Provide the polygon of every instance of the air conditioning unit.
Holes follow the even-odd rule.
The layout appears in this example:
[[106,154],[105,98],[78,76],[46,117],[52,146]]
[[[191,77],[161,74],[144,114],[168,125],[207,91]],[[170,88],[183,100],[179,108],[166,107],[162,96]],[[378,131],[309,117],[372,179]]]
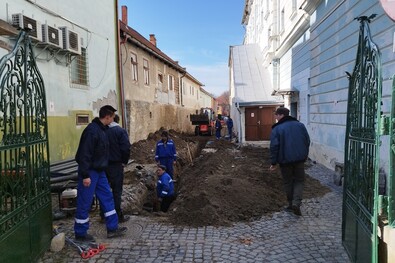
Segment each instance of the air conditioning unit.
[[81,46],[79,34],[73,31],[66,27],[61,27],[60,29],[62,32],[63,45],[63,49],[72,53],[80,55],[81,53]]
[[53,27],[50,26],[46,24],[43,24],[42,27],[42,41],[46,44],[57,47],[62,48],[63,44],[62,39],[62,32],[60,29]]
[[12,14],[12,25],[15,27],[21,28],[22,29],[29,30],[29,36],[31,36],[32,40],[37,41],[42,41],[42,37],[41,33],[42,33],[41,29],[41,25],[39,22],[20,13],[16,14]]

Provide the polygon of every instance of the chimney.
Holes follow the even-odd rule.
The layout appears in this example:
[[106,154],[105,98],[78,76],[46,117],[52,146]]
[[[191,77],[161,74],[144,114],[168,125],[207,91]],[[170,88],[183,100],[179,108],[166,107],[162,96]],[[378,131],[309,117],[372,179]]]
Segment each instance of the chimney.
[[122,8],[122,22],[127,25],[128,25],[128,21],[127,17],[128,15],[127,10],[127,6],[123,5]]
[[155,34],[151,34],[149,35],[150,37],[150,42],[155,46],[157,46],[157,42],[156,39]]

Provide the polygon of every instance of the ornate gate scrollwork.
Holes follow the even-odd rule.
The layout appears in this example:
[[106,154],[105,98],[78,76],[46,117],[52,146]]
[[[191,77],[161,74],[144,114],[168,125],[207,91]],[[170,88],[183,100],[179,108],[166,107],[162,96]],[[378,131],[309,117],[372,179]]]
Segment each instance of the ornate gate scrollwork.
[[355,67],[352,74],[348,73],[349,79],[349,87],[345,151],[345,180],[344,189],[342,237],[343,243],[349,255],[353,262],[365,262],[371,258],[370,262],[378,262],[378,240],[377,236],[378,214],[378,188],[379,166],[380,127],[381,119],[381,62],[380,53],[376,44],[372,41],[369,24],[375,15],[368,17],[364,16],[356,18],[360,23],[359,40]]
[[0,252],[0,262],[30,262],[36,260],[41,253],[47,248],[51,237],[52,219],[50,193],[48,140],[46,104],[45,92],[43,79],[36,64],[30,39],[26,31],[21,31],[16,42],[14,49],[0,60]]

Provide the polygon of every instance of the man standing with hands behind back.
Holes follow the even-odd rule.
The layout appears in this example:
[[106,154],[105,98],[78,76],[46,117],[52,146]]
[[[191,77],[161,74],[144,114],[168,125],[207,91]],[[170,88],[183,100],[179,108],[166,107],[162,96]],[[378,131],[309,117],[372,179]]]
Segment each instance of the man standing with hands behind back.
[[94,118],[90,124],[85,128],[81,136],[75,159],[78,164],[78,172],[77,205],[75,215],[74,231],[76,240],[83,241],[93,241],[94,237],[87,233],[89,226],[89,213],[93,200],[95,193],[104,212],[106,222],[107,234],[107,238],[117,237],[122,235],[127,231],[127,227],[118,227],[118,218],[114,206],[114,202],[110,187],[104,170],[107,168],[109,159],[109,142],[106,133],[109,124],[113,121],[116,109],[109,105],[106,105],[100,108],[99,117]]
[[304,124],[300,123],[297,119],[289,115],[289,109],[280,106],[275,112],[275,116],[277,123],[273,125],[270,140],[270,145],[271,165],[269,169],[272,171],[276,170],[277,164],[279,164],[283,180],[284,188],[287,196],[288,206],[285,210],[291,212],[291,211],[296,215],[301,216],[301,212],[300,208],[303,195],[305,176],[304,163],[308,157],[310,141],[310,138]]
[[121,207],[122,194],[123,190],[124,170],[124,166],[129,162],[131,146],[127,132],[119,124],[119,116],[115,114],[114,121],[109,125],[109,129],[106,130],[110,145],[110,149],[109,164],[106,170],[107,177],[111,188],[114,199],[115,209],[117,213],[119,222],[123,223],[129,220],[131,218],[128,216],[123,214]]

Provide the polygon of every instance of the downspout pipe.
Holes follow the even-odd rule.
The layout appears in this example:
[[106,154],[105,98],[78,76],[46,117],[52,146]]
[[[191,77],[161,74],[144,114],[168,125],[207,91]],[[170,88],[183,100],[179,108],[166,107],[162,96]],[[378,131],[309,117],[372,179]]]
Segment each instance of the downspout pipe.
[[124,92],[123,67],[122,64],[121,41],[120,30],[120,23],[118,13],[118,0],[115,0],[116,9],[116,16],[115,14],[116,19],[116,23],[117,39],[116,38],[117,44],[117,48],[118,68],[118,75],[119,81],[118,79],[119,87],[119,92],[120,104],[122,112],[121,117],[120,115],[122,122],[122,127],[124,128],[128,127],[127,125],[126,110],[126,106]]
[[242,141],[242,125],[241,118],[242,114],[240,109],[239,102],[236,102],[235,105],[236,108],[239,113],[239,117],[238,138],[240,144]]

